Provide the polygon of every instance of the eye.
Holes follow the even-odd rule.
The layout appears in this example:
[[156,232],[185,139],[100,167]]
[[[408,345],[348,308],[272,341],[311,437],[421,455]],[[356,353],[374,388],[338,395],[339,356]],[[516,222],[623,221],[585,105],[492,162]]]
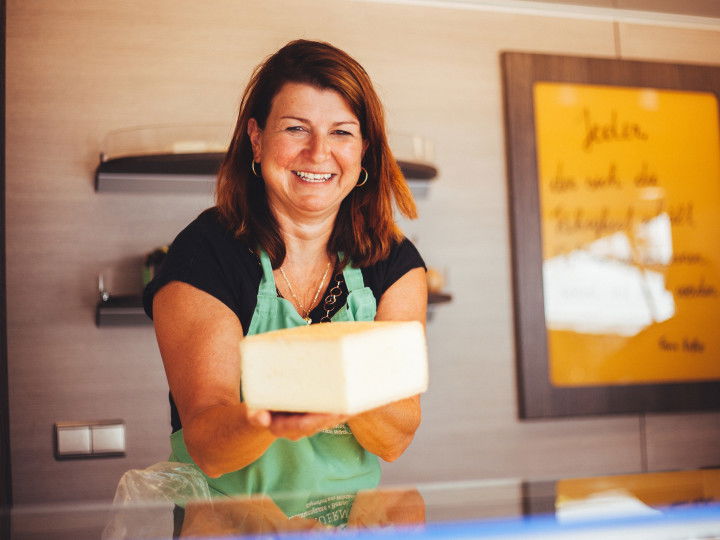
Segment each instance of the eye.
[[336,130],[332,132],[334,133],[333,134],[345,136],[353,136],[353,133],[345,130]]
[[306,131],[304,127],[305,126],[290,126],[284,129],[287,131],[290,132],[301,132]]

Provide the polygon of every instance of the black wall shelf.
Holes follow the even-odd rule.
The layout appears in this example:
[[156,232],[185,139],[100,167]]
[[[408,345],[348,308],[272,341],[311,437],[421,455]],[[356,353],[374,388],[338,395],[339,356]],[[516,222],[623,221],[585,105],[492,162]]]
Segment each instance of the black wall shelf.
[[105,300],[99,301],[96,307],[96,325],[99,327],[112,326],[139,326],[150,325],[152,322],[145,313],[143,308],[142,297],[129,295],[127,296],[112,296]]
[[[210,194],[214,188],[216,176],[225,153],[213,152],[179,154],[175,153],[153,154],[102,159],[95,172],[95,189],[99,192],[110,192],[201,193]],[[426,196],[430,181],[437,176],[437,168],[424,162],[398,160],[399,165],[414,195],[418,197]]]
[[[99,192],[154,193],[182,193],[211,194],[214,188],[216,176],[225,154],[224,152],[197,152],[195,153],[160,153],[124,156],[106,159],[103,155],[95,173],[95,190]],[[150,325],[151,321],[145,314],[140,296],[126,295],[124,296],[109,296],[104,300],[99,301],[96,307],[96,325],[100,327],[121,326],[143,326]],[[421,161],[397,160],[414,197],[426,197],[431,182],[438,174],[437,168],[429,163]],[[428,303],[432,305],[451,301],[451,295],[439,293],[429,293]]]
[[131,156],[102,160],[96,170],[95,179],[95,190],[101,192],[165,192],[188,193],[211,193],[216,175],[223,158],[224,153],[192,153],[190,154],[154,154]]
[[[106,300],[99,301],[96,308],[96,325],[99,327],[136,326],[149,326],[153,323],[147,316],[144,311],[141,296],[127,295],[129,296],[111,296]],[[430,307],[439,304],[450,302],[453,299],[451,295],[443,293],[429,293],[428,298],[428,303]]]

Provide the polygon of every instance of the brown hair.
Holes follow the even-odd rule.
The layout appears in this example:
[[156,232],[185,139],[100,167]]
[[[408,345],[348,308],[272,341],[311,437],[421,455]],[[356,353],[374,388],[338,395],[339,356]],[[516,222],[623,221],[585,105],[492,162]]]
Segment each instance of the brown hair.
[[393,216],[393,200],[401,213],[408,218],[418,217],[414,200],[388,145],[382,106],[368,75],[360,64],[343,51],[327,43],[303,40],[296,40],[287,44],[255,69],[241,101],[238,119],[230,145],[219,172],[216,193],[216,203],[220,213],[238,238],[246,239],[253,248],[263,248],[268,254],[275,269],[281,265],[285,256],[285,247],[276,221],[268,205],[263,181],[252,174],[250,167],[253,156],[250,140],[247,131],[250,118],[254,118],[260,127],[264,128],[275,96],[286,82],[306,83],[321,89],[330,89],[339,93],[359,120],[363,138],[368,145],[361,164],[369,172],[366,185],[354,189],[342,202],[328,244],[329,253],[342,252],[361,268],[388,257],[393,243],[403,238]]

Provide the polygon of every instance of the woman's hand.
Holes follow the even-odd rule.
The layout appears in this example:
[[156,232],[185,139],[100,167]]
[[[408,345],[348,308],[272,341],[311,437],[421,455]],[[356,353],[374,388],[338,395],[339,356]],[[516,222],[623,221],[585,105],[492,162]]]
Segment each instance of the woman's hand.
[[304,437],[310,436],[324,429],[330,428],[346,422],[351,416],[344,415],[313,413],[293,413],[251,409],[247,409],[247,418],[250,425],[267,428],[275,437],[281,437],[296,441]]

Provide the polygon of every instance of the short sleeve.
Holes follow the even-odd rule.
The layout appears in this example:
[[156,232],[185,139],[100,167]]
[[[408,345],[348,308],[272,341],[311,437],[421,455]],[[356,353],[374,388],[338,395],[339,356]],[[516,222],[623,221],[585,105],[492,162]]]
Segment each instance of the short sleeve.
[[419,268],[427,269],[424,261],[414,244],[405,237],[403,240],[395,244],[387,258],[362,270],[365,283],[372,290],[375,297],[378,301],[384,292],[392,286],[395,282],[409,271],[415,268]]
[[225,228],[215,210],[211,209],[204,212],[178,235],[172,243],[158,273],[144,290],[143,299],[145,312],[152,318],[152,304],[154,296],[162,287],[173,281],[181,281],[207,293],[221,301],[238,316],[246,333],[255,305],[258,285],[260,281],[261,271],[255,255],[244,243],[236,239],[231,232]]

